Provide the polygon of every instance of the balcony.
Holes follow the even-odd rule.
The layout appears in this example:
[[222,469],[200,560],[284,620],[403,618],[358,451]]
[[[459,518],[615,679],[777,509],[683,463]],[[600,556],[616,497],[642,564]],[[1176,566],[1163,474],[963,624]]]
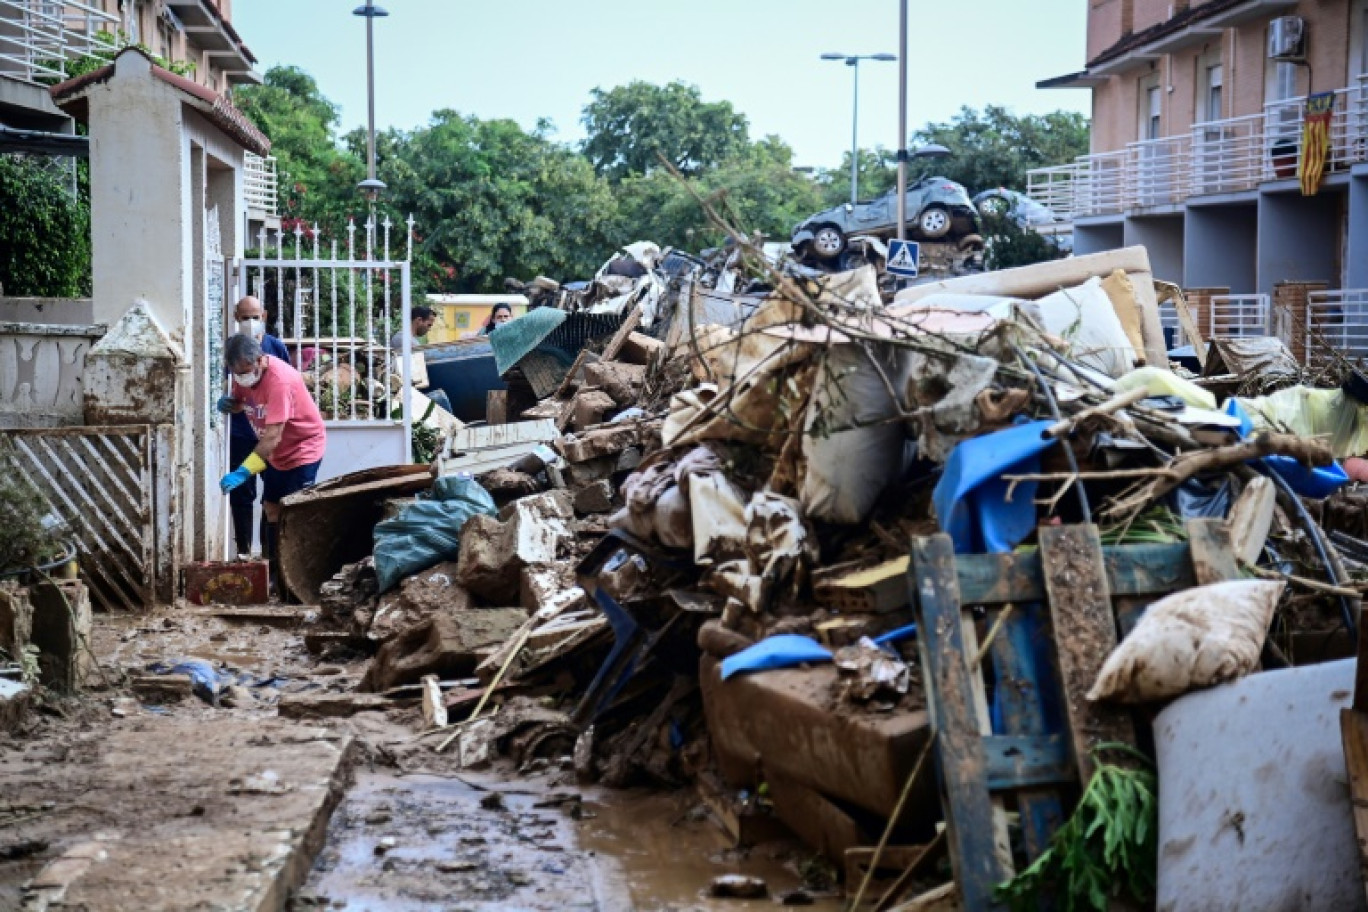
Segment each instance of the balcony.
[[256,221],[278,218],[278,182],[276,168],[276,158],[272,156],[263,157],[247,151],[245,159],[244,178],[244,194],[249,217]]
[[109,46],[101,37],[102,33],[115,34],[119,27],[119,19],[88,3],[47,0],[0,0],[0,77],[8,77],[35,84],[64,80],[68,62]]
[[[1072,163],[1028,171],[1028,194],[1067,221],[1093,216],[1117,215],[1139,209],[1182,203],[1193,197],[1250,191],[1265,182],[1295,177],[1303,137],[1305,97],[1267,104],[1261,114],[1194,124],[1187,134],[1128,144],[1124,151],[1081,156]],[[1356,85],[1336,91],[1330,130],[1331,149],[1326,164],[1326,174],[1348,170],[1352,165],[1368,161],[1368,76],[1363,76]]]

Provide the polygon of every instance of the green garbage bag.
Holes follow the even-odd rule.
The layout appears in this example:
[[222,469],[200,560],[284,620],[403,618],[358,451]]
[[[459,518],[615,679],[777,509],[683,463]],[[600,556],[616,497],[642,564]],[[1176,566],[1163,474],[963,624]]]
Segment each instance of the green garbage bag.
[[453,560],[459,555],[460,532],[469,518],[477,514],[496,515],[498,511],[491,495],[470,476],[459,475],[438,478],[430,491],[417,502],[406,507],[395,518],[381,522],[375,527],[373,555],[380,593],[388,591],[405,578],[446,560]]

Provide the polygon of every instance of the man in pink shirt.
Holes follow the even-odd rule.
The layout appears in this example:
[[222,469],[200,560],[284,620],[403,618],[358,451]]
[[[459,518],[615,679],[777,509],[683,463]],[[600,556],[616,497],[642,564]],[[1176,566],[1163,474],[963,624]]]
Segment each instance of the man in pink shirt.
[[225,361],[233,376],[231,395],[218,403],[221,411],[245,414],[258,438],[256,447],[235,470],[225,475],[219,485],[226,494],[260,473],[263,480],[262,504],[267,524],[266,556],[276,565],[278,507],[283,498],[314,483],[325,450],[326,438],[322,417],[299,372],[282,360],[265,355],[255,337],[242,333],[229,338],[225,351]]

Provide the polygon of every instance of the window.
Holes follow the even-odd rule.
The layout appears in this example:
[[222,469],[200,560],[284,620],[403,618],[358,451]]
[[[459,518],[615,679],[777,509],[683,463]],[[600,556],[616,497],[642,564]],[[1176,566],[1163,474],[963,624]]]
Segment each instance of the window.
[[1160,135],[1161,119],[1161,106],[1162,102],[1161,91],[1158,86],[1151,86],[1146,88],[1146,116],[1143,126],[1142,138],[1148,140],[1158,139]]
[[1220,63],[1206,68],[1205,75],[1206,94],[1203,114],[1205,121],[1216,121],[1221,119],[1223,115],[1222,95],[1223,91],[1223,67]]

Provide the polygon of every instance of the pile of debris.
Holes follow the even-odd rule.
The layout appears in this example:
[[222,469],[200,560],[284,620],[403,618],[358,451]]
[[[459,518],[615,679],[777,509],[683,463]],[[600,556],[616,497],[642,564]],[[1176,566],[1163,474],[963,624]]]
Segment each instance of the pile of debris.
[[[501,405],[506,420],[451,431],[429,473],[413,469],[286,501],[281,551],[291,530],[342,502],[370,540],[326,548],[327,559],[286,561],[287,582],[305,602],[317,598],[338,647],[374,653],[363,687],[380,692],[422,687],[435,749],[454,752],[464,766],[507,754],[526,769],[569,758],[583,779],[613,783],[696,784],[706,805],[743,842],[755,817],[776,817],[846,870],[848,891],[893,900],[932,872],[947,849],[964,908],[981,908],[1012,874],[1013,857],[1044,861],[1013,883],[1018,896],[1045,875],[1046,848],[1094,777],[1154,763],[1141,748],[1151,715],[1135,716],[1117,699],[1152,707],[1254,672],[1354,653],[1359,589],[1352,574],[1368,567],[1362,513],[1334,493],[1350,480],[1338,461],[1368,455],[1367,384],[1351,375],[1342,389],[1304,388],[1282,359],[1257,359],[1238,384],[1271,393],[1257,398],[1218,398],[1230,377],[1183,376],[1171,369],[1159,320],[1159,296],[1142,247],[907,288],[891,298],[875,267],[820,275],[763,256],[719,269],[700,261],[663,278],[655,245],[633,245],[588,286],[491,340],[506,376],[522,378]],[[578,313],[617,319],[586,333],[574,357],[532,364],[538,345]],[[1160,894],[1171,896],[1191,881],[1174,863],[1158,872]],[[1103,763],[1096,752],[1114,739],[1144,761]],[[1112,869],[1105,894],[1135,871]],[[925,770],[937,752],[942,789]]]

